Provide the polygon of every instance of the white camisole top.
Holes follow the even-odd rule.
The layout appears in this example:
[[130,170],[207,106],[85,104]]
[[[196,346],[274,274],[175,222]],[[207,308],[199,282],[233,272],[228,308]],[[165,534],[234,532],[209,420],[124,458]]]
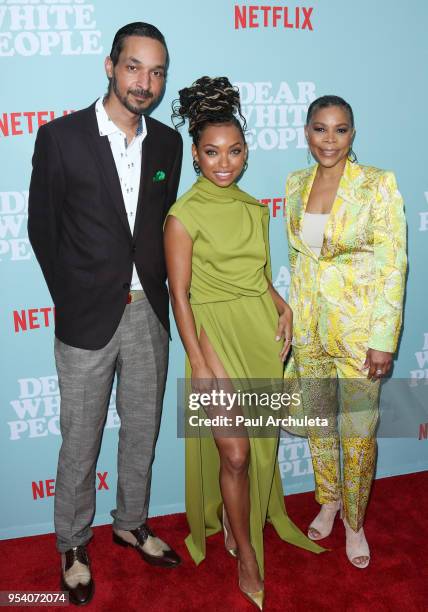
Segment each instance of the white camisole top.
[[326,214],[322,213],[311,213],[305,212],[302,227],[302,235],[304,240],[318,258],[320,254],[323,242],[325,226],[329,217],[329,213]]

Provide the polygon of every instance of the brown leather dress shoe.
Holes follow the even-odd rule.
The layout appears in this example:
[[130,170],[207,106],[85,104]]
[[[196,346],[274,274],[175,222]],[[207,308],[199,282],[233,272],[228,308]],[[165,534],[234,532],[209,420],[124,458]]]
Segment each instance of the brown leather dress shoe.
[[85,605],[91,600],[94,592],[94,583],[91,576],[89,558],[85,546],[81,545],[70,549],[62,555],[62,563],[61,584],[62,590],[68,591],[69,595],[69,601],[76,605]]
[[126,531],[120,530],[113,531],[113,541],[117,544],[124,547],[129,546],[135,548],[142,558],[148,563],[155,566],[166,567],[177,567],[181,562],[180,556],[164,542],[154,534],[147,524],[142,524],[141,526],[133,530]]

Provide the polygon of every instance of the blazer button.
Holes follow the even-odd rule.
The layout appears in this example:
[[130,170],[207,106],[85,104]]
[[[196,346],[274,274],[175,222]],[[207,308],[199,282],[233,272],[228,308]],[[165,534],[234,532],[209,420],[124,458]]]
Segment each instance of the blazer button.
[[130,283],[124,283],[123,285],[123,289],[125,289],[129,290],[130,286]]
[[136,245],[132,245],[131,251],[133,252],[131,253],[135,253],[136,251]]

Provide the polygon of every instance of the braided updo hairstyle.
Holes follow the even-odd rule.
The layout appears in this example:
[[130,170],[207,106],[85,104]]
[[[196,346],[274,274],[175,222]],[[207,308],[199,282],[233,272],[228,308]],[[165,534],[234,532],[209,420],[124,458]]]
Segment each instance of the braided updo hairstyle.
[[198,146],[202,132],[208,125],[219,124],[233,124],[239,129],[245,143],[246,121],[241,112],[240,98],[238,88],[234,87],[226,77],[216,77],[212,78],[205,76],[195,81],[192,85],[179,91],[179,99],[175,100],[172,105],[173,112],[172,119],[176,129],[184,125],[186,118],[189,124],[188,129],[194,144]]

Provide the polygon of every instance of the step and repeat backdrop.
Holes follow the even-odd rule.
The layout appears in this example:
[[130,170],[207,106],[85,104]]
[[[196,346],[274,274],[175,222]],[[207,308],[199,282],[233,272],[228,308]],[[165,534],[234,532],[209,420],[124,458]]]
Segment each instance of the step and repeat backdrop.
[[[170,125],[171,104],[179,89],[203,75],[226,75],[239,87],[248,124],[249,166],[240,186],[270,207],[273,278],[277,290],[286,298],[290,280],[285,232],[286,204],[283,191],[287,174],[308,164],[303,122],[309,102],[323,94],[338,94],[350,102],[354,109],[357,132],[354,148],[360,162],[395,171],[407,209],[409,267],[404,326],[393,377],[428,385],[428,334],[427,297],[428,197],[426,101],[428,97],[426,28],[428,5],[424,0],[410,0],[405,6],[397,0],[311,0],[254,4],[248,1],[158,0],[0,0],[0,65],[2,86],[0,96],[0,261],[1,279],[0,302],[1,381],[0,390],[0,460],[2,499],[0,518],[0,539],[51,532],[57,456],[60,444],[59,418],[60,400],[53,355],[54,308],[27,236],[27,206],[32,154],[38,126],[88,105],[107,91],[103,62],[118,27],[136,20],[155,24],[166,36],[171,58],[165,95],[153,116]],[[184,511],[184,441],[177,437],[177,380],[184,375],[184,355],[174,326],[167,389],[154,469],[150,515]],[[428,419],[411,419],[412,405],[404,392],[399,403],[400,423],[411,424],[395,435],[380,437],[377,477],[428,470]],[[120,424],[113,390],[97,470],[97,511],[94,524],[110,522],[109,511],[115,506],[117,433]],[[304,438],[283,436],[278,455],[285,489],[288,494],[313,489],[313,475],[307,444]],[[188,189],[194,180],[189,137],[183,132],[185,147],[180,193]]]

